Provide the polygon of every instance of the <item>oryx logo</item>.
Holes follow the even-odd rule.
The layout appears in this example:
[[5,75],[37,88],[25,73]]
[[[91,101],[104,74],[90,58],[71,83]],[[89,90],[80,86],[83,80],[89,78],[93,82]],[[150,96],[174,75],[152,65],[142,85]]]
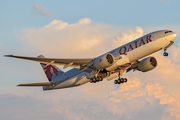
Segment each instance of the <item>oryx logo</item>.
[[46,66],[46,64],[42,64],[42,63],[40,64],[47,67],[43,67],[44,70],[47,77],[49,81],[51,81],[53,76],[57,76],[58,75],[58,71],[54,66],[50,65]]
[[103,59],[99,59],[99,62],[103,61],[101,60]]

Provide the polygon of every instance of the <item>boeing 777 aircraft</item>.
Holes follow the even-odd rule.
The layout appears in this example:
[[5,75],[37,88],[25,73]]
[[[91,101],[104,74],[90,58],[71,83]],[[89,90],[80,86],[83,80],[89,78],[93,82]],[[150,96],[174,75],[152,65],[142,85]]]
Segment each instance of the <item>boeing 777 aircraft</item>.
[[[143,36],[133,41],[126,44],[106,53],[95,58],[89,59],[66,59],[50,58],[46,58],[41,55],[37,57],[29,57],[10,55],[4,55],[7,57],[11,57],[28,60],[39,62],[44,70],[49,82],[34,83],[27,83],[17,85],[19,86],[42,86],[44,90],[48,90],[65,88],[77,86],[87,83],[87,82],[94,83],[101,81],[105,78],[109,81],[117,77],[119,78],[113,82],[116,84],[121,84],[127,82],[127,78],[122,78],[123,73],[126,72],[138,70],[144,72],[149,71],[153,69],[157,66],[157,62],[155,57],[145,57],[162,49],[164,50],[163,56],[168,56],[167,49],[169,47],[173,44],[176,37],[176,33],[169,30],[159,30],[161,31],[156,31]],[[54,65],[60,65],[65,67],[63,68],[74,67],[70,71],[64,72]]]

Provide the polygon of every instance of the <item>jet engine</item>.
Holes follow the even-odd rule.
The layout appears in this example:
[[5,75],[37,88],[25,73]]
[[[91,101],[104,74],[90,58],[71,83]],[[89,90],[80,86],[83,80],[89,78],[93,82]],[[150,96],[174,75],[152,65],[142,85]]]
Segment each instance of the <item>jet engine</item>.
[[112,54],[108,53],[109,54],[106,54],[98,58],[96,58],[93,66],[97,69],[102,69],[106,68],[110,66],[114,63],[114,56]]
[[153,57],[149,57],[147,58],[146,58],[141,61],[140,62],[138,65],[138,70],[144,72],[146,72],[153,69],[157,66],[157,62],[155,58]]

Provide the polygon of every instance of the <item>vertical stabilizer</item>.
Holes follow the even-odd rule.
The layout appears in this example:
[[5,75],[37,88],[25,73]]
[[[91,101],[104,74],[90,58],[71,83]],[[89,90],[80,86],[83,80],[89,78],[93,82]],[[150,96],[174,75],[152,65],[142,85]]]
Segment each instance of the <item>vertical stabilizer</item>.
[[[57,66],[49,64],[40,63],[49,81],[53,80],[55,78],[60,75],[64,73],[64,72],[57,67]],[[38,57],[45,57],[43,55],[39,55]]]

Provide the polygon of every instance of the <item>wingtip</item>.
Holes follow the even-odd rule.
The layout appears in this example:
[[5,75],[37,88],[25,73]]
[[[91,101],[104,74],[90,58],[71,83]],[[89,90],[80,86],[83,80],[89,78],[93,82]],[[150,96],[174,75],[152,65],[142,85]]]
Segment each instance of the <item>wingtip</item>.
[[19,84],[16,86],[23,86],[23,84]]
[[4,57],[13,57],[13,55],[4,55]]

